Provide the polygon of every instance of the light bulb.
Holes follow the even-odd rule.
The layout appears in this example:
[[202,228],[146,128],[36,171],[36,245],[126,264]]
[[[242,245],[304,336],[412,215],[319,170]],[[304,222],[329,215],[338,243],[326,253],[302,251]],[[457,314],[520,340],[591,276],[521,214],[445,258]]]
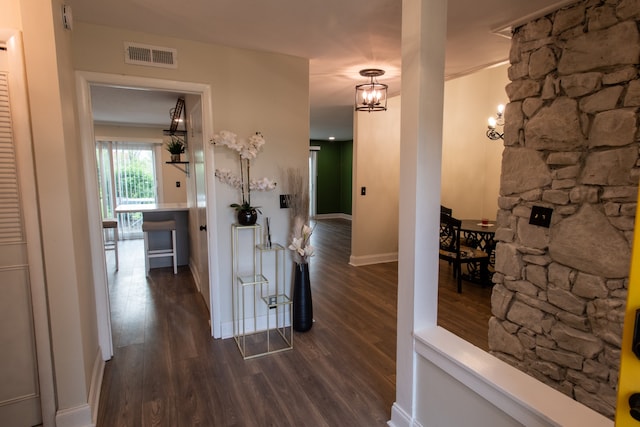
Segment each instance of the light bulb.
[[504,112],[505,106],[503,104],[499,104],[497,108],[497,113],[500,118]]
[[488,120],[488,128],[491,129],[495,129],[497,123],[495,118],[493,117],[489,117]]

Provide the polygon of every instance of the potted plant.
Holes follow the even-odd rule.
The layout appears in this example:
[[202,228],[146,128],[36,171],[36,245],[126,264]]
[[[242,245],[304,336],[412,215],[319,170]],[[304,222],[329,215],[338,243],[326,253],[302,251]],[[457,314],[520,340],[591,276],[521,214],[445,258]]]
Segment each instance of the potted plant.
[[181,154],[185,152],[185,145],[183,141],[179,138],[171,134],[171,141],[168,142],[166,146],[167,151],[169,151],[171,155],[171,162],[181,162]]
[[242,225],[252,225],[256,223],[257,219],[257,214],[261,213],[258,207],[251,205],[251,190],[262,191],[268,191],[272,190],[276,187],[276,183],[266,178],[255,180],[250,179],[250,161],[256,158],[258,153],[265,142],[264,136],[258,132],[246,139],[238,139],[236,134],[232,132],[224,130],[214,136],[211,141],[214,145],[223,145],[238,153],[240,165],[240,178],[232,174],[231,171],[224,169],[216,169],[215,174],[218,180],[240,190],[241,196],[241,203],[234,203],[230,205],[236,212],[238,223]]

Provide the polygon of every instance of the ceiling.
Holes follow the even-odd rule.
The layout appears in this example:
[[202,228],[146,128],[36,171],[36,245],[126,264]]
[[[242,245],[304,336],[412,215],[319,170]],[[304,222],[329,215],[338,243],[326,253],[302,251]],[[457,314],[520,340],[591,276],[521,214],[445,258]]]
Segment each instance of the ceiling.
[[[379,82],[389,84],[389,95],[400,93],[401,41],[401,0],[328,0],[318,1],[284,0],[190,0],[186,2],[167,0],[117,0],[103,1],[67,0],[73,9],[74,20],[185,39],[278,53],[308,58],[310,63],[310,139],[326,140],[333,136],[337,140],[352,140],[353,102],[355,85],[366,81],[358,72],[365,68],[379,68],[385,70],[385,75],[378,78]],[[496,32],[576,1],[573,0],[448,0],[448,11],[445,77],[449,79],[507,60],[511,40]],[[169,126],[169,109],[174,108],[177,96],[172,93],[99,87],[92,90],[94,118],[97,123],[109,123]]]

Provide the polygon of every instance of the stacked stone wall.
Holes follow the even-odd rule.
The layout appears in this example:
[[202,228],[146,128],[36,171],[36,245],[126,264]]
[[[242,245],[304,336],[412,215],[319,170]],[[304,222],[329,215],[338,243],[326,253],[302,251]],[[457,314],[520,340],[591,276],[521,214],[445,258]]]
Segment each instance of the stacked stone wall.
[[[496,264],[488,345],[493,354],[610,418],[614,418],[621,342],[640,172],[638,116],[640,104],[640,0],[586,0],[567,7],[515,29],[510,54],[509,83],[506,89],[509,100],[505,113],[504,145],[496,239]],[[552,209],[551,224],[548,228],[529,224],[533,205]]]

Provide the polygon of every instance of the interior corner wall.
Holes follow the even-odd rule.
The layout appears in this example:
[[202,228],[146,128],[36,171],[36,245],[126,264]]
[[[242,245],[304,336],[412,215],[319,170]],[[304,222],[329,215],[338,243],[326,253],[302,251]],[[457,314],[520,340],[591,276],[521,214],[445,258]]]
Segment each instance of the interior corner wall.
[[[452,208],[455,216],[461,218],[488,218],[494,220],[498,209],[501,164],[504,147],[502,141],[491,141],[485,136],[487,118],[495,113],[497,105],[507,101],[505,87],[508,83],[508,64],[502,64],[445,82],[443,130],[441,203]],[[399,120],[399,112],[390,104],[389,111],[384,113],[356,114],[356,137],[354,141],[354,171],[353,198],[354,214],[359,206],[363,209],[370,209],[377,203],[376,212],[381,209],[382,215],[377,219],[361,219],[359,225],[357,217],[353,214],[352,256],[365,257],[397,251],[392,242],[397,239],[397,224],[390,214],[391,210],[398,208],[397,195],[385,192],[398,182],[393,181],[398,174],[398,162],[394,161],[395,146],[400,144],[400,135],[392,121]],[[379,237],[377,233],[367,233],[366,228],[358,229],[368,223],[375,230],[385,230]],[[390,181],[381,188],[367,184],[386,180]],[[360,196],[361,186],[367,187],[367,196]]]
[[495,115],[498,104],[506,104],[507,100],[505,87],[508,83],[508,64],[503,64],[450,80],[445,83],[442,161],[441,204],[453,209],[453,215],[458,218],[487,218],[495,221],[498,205],[501,163],[504,146],[502,140],[495,141],[489,140],[486,136],[488,117]]
[[[398,244],[400,141],[400,96],[388,98],[388,110],[381,112],[359,112],[355,114],[353,152],[353,197],[351,262],[356,265],[373,262],[397,260]],[[364,186],[366,194],[362,195],[361,190]]]

